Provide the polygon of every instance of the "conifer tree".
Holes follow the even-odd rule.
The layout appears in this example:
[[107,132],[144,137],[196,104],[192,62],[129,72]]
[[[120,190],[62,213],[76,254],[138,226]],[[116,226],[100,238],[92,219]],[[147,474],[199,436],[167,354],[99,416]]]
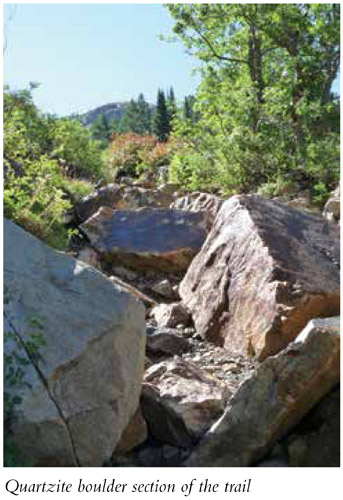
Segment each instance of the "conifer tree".
[[175,118],[177,110],[176,105],[176,101],[174,92],[173,87],[170,87],[169,94],[168,92],[167,98],[167,102],[169,117],[170,125],[172,124],[172,120]]
[[92,138],[100,141],[103,145],[103,146],[107,146],[108,142],[111,132],[111,127],[105,114],[100,114],[97,118],[93,123],[91,127]]
[[151,110],[149,104],[145,100],[144,96],[141,92],[138,97],[137,103],[138,119],[137,128],[140,129],[138,133],[142,134],[146,134],[151,132]]
[[159,89],[157,97],[157,103],[156,110],[154,118],[154,131],[157,137],[160,142],[166,142],[169,136],[170,132],[170,122],[167,104],[163,90]]

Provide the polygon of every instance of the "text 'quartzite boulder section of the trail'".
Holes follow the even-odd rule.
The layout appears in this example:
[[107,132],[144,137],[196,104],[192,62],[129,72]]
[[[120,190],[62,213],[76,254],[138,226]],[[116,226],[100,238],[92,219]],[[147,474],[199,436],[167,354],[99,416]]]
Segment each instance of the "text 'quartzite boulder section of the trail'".
[[180,295],[193,317],[197,331],[203,336],[230,349],[257,356],[260,360],[275,354],[291,342],[311,318],[337,315],[339,311],[340,283],[339,276],[339,230],[336,225],[328,223],[324,218],[300,211],[254,195],[241,195],[232,197],[224,203],[201,250],[192,262],[180,286]]
[[112,210],[104,206],[81,226],[90,240],[92,245],[102,256],[106,260],[110,262],[120,262],[135,268],[148,269],[158,269],[171,272],[186,270],[193,258],[200,249],[207,235],[207,215],[203,212],[194,213],[169,209],[155,209],[145,208],[137,210]]
[[[5,393],[9,401],[13,402],[13,420],[11,428],[13,437],[21,456],[28,459],[31,466],[100,466],[110,458],[124,431],[138,407],[144,364],[145,342],[145,311],[142,303],[117,287],[98,271],[84,263],[52,249],[11,222],[4,220],[4,319],[6,336],[5,355],[13,368],[21,369],[23,378],[6,377]],[[38,350],[33,348],[39,337]]]

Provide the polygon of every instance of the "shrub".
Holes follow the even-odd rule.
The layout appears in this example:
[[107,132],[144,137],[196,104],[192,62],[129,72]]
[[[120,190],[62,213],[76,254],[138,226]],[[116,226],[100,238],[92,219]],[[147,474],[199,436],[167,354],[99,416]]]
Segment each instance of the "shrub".
[[69,233],[64,224],[64,214],[70,206],[69,198],[78,198],[93,190],[89,182],[70,179],[58,161],[52,158],[61,158],[78,174],[93,178],[100,177],[103,164],[98,142],[90,140],[89,131],[83,128],[80,123],[74,120],[60,119],[42,116],[33,103],[32,90],[36,86],[32,85],[26,90],[11,93],[7,87],[4,93],[4,214],[33,234],[56,248],[63,249],[67,246]]
[[67,178],[63,179],[61,185],[63,190],[73,202],[79,201],[82,198],[88,195],[94,191],[95,187],[92,183],[84,179],[71,179]]
[[58,158],[62,158],[67,164],[73,176],[79,176],[91,179],[97,179],[101,177],[103,165],[102,158],[102,147],[100,141],[96,141],[92,139],[90,130],[85,127],[77,120],[63,119],[58,119],[54,124],[51,131],[52,141],[52,156]]
[[140,168],[148,159],[157,145],[157,139],[151,135],[145,135],[143,136],[131,133],[126,133],[122,134],[113,134],[111,137],[108,155],[108,166],[109,170],[108,175],[113,181],[117,175],[122,175],[136,177],[140,174]]

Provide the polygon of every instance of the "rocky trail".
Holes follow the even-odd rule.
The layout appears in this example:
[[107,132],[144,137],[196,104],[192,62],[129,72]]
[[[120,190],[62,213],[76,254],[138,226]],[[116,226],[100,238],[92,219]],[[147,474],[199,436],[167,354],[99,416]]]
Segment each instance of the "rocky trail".
[[[125,178],[121,183],[104,186],[77,203],[65,222],[80,229],[82,237],[74,238],[69,256],[51,249],[9,221],[5,221],[5,329],[10,331],[28,364],[23,383],[6,388],[12,397],[21,397],[10,429],[22,455],[37,466],[167,467],[172,466],[339,466],[339,400],[340,364],[339,307],[339,191],[334,192],[322,215],[305,210],[303,200],[267,200],[255,195],[242,195],[223,200],[209,193],[183,194],[178,186],[147,181],[133,184]],[[40,316],[45,342],[36,358],[27,347],[32,333],[28,319]],[[10,356],[13,343],[4,346]]]

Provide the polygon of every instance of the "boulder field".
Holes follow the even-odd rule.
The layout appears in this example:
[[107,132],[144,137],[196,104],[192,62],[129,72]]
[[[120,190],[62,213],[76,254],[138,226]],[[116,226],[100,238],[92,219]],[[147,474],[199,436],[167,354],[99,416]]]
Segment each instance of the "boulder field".
[[51,249],[9,221],[5,220],[4,286],[5,360],[10,364],[23,359],[22,378],[5,377],[5,394],[12,406],[6,425],[22,457],[34,466],[137,466],[150,467],[171,466],[202,467],[339,466],[340,337],[339,332],[339,216],[336,190],[321,216],[254,195],[238,195],[225,200],[208,193],[177,194],[175,185],[153,186],[118,186],[114,184],[101,188],[75,205],[74,216],[86,241],[74,257]]

